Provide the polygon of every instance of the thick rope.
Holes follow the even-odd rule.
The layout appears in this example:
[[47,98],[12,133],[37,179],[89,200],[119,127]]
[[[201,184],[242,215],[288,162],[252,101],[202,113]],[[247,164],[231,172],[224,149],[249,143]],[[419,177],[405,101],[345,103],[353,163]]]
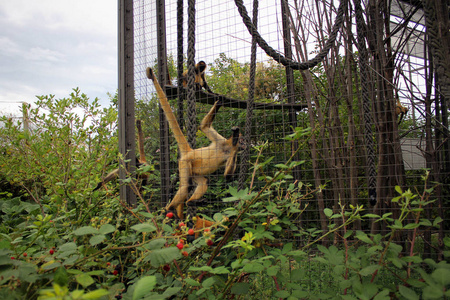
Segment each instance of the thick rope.
[[360,79],[361,91],[363,105],[364,119],[364,140],[366,148],[367,162],[367,173],[368,185],[369,201],[371,205],[376,205],[376,179],[377,175],[375,165],[376,154],[375,152],[372,128],[373,123],[372,110],[372,105],[368,88],[369,83],[368,54],[365,41],[365,24],[363,16],[363,11],[360,0],[354,0],[356,17],[357,31],[357,46],[359,53]]
[[191,148],[195,148],[196,140],[197,127],[196,120],[196,112],[195,85],[195,12],[195,0],[189,0],[188,3],[188,58],[187,63],[188,69],[187,92],[187,132],[188,142]]
[[[239,190],[243,189],[247,177],[248,165],[250,149],[250,144],[253,114],[254,104],[255,81],[256,73],[256,58],[257,44],[256,39],[253,35],[252,40],[251,53],[250,72],[248,92],[248,96],[246,116],[245,131],[243,139],[244,148],[241,154],[241,163],[239,176],[238,185]],[[259,0],[253,0],[253,24],[256,29],[257,25],[258,10]]]
[[333,45],[337,37],[337,35],[344,21],[344,12],[347,6],[347,0],[341,0],[333,28],[331,33],[323,49],[312,59],[305,62],[299,62],[286,58],[271,47],[267,43],[261,36],[249,17],[245,6],[242,0],[235,0],[235,3],[242,18],[249,32],[256,40],[259,46],[270,56],[276,61],[295,70],[307,70],[319,64],[326,56]]
[[178,112],[177,117],[180,128],[183,130],[184,124],[184,98],[183,86],[181,80],[183,72],[183,41],[184,43],[183,34],[183,24],[184,18],[183,11],[184,5],[183,0],[178,0],[177,3],[177,69],[177,73],[178,83],[177,81],[178,89]]

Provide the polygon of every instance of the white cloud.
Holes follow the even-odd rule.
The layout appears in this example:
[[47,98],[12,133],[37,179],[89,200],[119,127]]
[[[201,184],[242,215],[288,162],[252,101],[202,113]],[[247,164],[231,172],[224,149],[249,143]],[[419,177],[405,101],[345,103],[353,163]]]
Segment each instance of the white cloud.
[[26,59],[30,60],[41,61],[60,62],[64,60],[64,54],[48,49],[43,49],[40,47],[34,47],[30,49],[30,50],[25,56]]
[[58,98],[67,97],[73,88],[80,87],[81,91],[92,98],[99,97],[105,105],[108,101],[107,92],[114,93],[117,87],[117,2],[109,0],[41,0],[37,1],[21,0],[0,1],[0,63],[0,101],[14,101],[18,100],[34,101],[36,95],[43,95],[54,94]]

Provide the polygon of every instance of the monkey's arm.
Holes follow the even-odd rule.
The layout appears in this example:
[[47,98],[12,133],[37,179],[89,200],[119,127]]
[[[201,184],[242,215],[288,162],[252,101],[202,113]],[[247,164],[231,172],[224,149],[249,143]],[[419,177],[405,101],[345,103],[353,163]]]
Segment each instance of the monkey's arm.
[[216,101],[215,103],[208,113],[203,119],[200,126],[200,130],[205,134],[210,141],[214,141],[223,140],[226,139],[216,131],[212,126],[212,124],[218,111],[221,106],[221,102],[220,101]]
[[203,88],[209,92],[209,93],[214,94],[215,94],[210,88],[207,83],[206,79],[205,78],[205,74],[203,73],[202,72],[201,77],[203,81]]
[[238,145],[240,137],[239,127],[234,127],[232,128],[233,134],[231,139],[233,148],[232,149],[228,158],[226,162],[224,175],[227,179],[232,175],[233,175],[236,169],[236,156],[239,149]]

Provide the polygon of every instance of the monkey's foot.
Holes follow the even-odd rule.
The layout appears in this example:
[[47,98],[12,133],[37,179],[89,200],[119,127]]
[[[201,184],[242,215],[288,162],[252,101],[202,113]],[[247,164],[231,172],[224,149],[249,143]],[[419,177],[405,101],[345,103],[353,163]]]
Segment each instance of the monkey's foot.
[[186,203],[187,206],[192,207],[202,206],[206,203],[206,199],[200,199],[198,200],[194,200],[187,202]]

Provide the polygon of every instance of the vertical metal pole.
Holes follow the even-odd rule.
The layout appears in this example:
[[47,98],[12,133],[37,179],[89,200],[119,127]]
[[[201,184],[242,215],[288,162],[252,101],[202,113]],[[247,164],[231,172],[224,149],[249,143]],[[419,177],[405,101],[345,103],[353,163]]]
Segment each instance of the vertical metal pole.
[[[119,150],[124,159],[131,161],[127,165],[129,171],[133,171],[135,167],[135,139],[134,84],[134,44],[133,33],[134,29],[133,22],[133,0],[119,0],[118,5],[119,17],[118,15],[119,51],[119,90],[118,94],[119,136]],[[120,185],[120,197],[122,201],[126,201],[127,205],[134,206],[136,203],[136,196],[129,185]],[[123,168],[119,168],[119,179],[125,179],[126,173]]]
[[[162,109],[160,106],[159,110],[160,126],[160,164],[161,186],[161,199],[162,203],[166,203],[169,201],[170,175],[169,170],[170,172],[169,131],[168,124]],[[157,22],[157,43],[158,79],[162,86],[164,88],[167,83],[168,74],[167,61],[166,36],[165,9],[165,0],[158,0],[156,4]]]
[[[284,50],[286,58],[292,59],[292,50],[290,28],[290,21],[288,17],[289,8],[288,5],[288,0],[281,0],[282,16],[283,33],[284,41]],[[286,77],[287,93],[288,103],[294,103],[294,96],[295,94],[293,69],[286,65]],[[295,129],[297,126],[297,114],[294,108],[289,108],[289,124]],[[296,167],[293,171],[293,175],[295,180],[300,180],[301,178],[300,167]],[[291,150],[292,153],[296,151],[298,147],[298,141],[293,141],[291,145],[292,149]],[[297,153],[295,160],[299,160],[299,157]]]

